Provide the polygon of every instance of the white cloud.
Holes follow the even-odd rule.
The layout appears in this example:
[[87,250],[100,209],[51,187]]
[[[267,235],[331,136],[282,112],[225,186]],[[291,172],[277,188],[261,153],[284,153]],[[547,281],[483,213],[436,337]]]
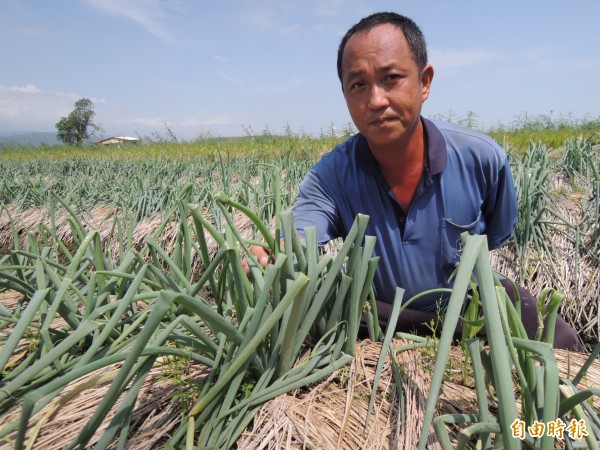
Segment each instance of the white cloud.
[[[47,129],[53,129],[54,125],[62,116],[66,116],[73,108],[74,102],[83,97],[73,93],[46,91],[39,87],[32,84],[27,84],[20,86],[6,86],[0,84],[0,124],[5,127],[24,130],[31,130],[40,128]],[[103,99],[95,99],[91,101],[101,103],[107,101]]]
[[[68,99],[71,103],[73,103],[79,99],[83,97],[82,96],[74,93],[63,92],[57,91],[50,91],[46,92],[46,94],[54,96],[60,98]],[[92,98],[91,100],[95,103],[95,99]]]
[[42,36],[48,34],[44,28],[31,26],[17,25],[12,26],[7,26],[0,28],[0,35],[21,37],[34,36]]
[[315,12],[316,15],[322,17],[334,17],[339,15],[340,11],[343,7],[342,0],[326,0],[320,2]]
[[26,85],[22,87],[18,86],[12,86],[7,89],[14,92],[18,92],[28,94],[37,94],[41,92],[41,90],[37,87],[31,84]]
[[129,121],[134,124],[137,124],[148,127],[164,127],[166,123],[168,126],[167,120],[162,118],[136,118]]
[[295,78],[286,83],[275,85],[263,86],[256,89],[256,93],[263,95],[275,95],[290,91],[295,90],[305,85],[305,80],[300,78]]
[[220,63],[226,63],[228,60],[228,58],[222,56],[214,55],[213,54],[213,58],[219,62]]
[[113,16],[126,18],[133,21],[144,28],[150,33],[165,43],[170,44],[175,44],[175,39],[163,23],[167,15],[166,11],[171,10],[181,10],[179,3],[173,0],[82,0],[92,7]]
[[285,36],[293,34],[301,30],[301,26],[298,24],[286,24],[288,25],[281,26],[278,31],[281,35]]
[[262,29],[267,30],[274,28],[275,22],[271,11],[263,10],[258,11],[254,10],[255,11],[248,12],[244,14],[245,20],[257,27]]
[[538,59],[543,58],[547,56],[558,54],[557,50],[562,50],[550,45],[540,46],[532,48],[525,51],[526,58],[531,59]]
[[485,64],[498,60],[498,55],[489,51],[472,49],[444,51],[436,49],[431,49],[429,53],[429,58],[437,73],[446,75],[458,72],[466,68],[470,68],[474,66]]
[[231,120],[227,117],[222,115],[206,118],[196,117],[192,116],[182,120],[170,121],[164,118],[156,117],[140,117],[129,120],[118,120],[112,123],[106,125],[115,128],[119,127],[124,128],[124,125],[134,126],[136,125],[142,128],[141,132],[154,132],[167,129],[174,130],[177,134],[182,133],[182,135],[193,132],[198,128],[220,126],[226,126],[231,124]]
[[246,84],[242,81],[236,78],[221,72],[218,72],[217,75],[219,77],[232,82],[238,85],[242,86]]
[[243,14],[245,21],[264,31],[270,32],[274,32],[281,36],[287,36],[296,33],[302,29],[301,25],[294,23],[287,23],[286,18],[287,14],[279,11],[264,9],[260,9],[247,12]]
[[227,125],[231,124],[231,120],[225,116],[216,116],[211,118],[205,119],[193,117],[187,119],[182,122],[182,126],[187,127],[209,126],[222,125]]

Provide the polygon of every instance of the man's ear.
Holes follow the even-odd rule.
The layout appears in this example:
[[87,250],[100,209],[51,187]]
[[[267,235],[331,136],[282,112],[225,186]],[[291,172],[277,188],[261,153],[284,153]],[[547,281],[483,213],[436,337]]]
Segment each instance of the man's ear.
[[421,74],[422,94],[422,100],[425,101],[429,96],[431,86],[434,74],[434,70],[432,65],[428,64],[424,68]]

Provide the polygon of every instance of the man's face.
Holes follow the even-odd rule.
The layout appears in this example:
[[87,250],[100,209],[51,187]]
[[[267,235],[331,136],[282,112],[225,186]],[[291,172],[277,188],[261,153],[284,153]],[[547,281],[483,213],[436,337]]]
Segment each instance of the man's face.
[[421,72],[415,61],[402,31],[391,24],[381,24],[369,30],[356,33],[347,41],[342,57],[342,85],[345,99],[352,119],[358,129],[366,138],[373,151],[385,151],[408,145],[412,135],[419,122],[422,103],[428,98],[433,69],[429,65]]

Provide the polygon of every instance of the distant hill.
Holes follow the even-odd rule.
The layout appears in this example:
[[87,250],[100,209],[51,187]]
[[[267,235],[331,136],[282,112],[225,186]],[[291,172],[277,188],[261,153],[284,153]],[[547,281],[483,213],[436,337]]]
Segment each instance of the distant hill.
[[[38,146],[42,144],[53,145],[63,144],[56,137],[56,132],[0,132],[0,147],[4,146],[29,145]],[[103,135],[95,135],[84,142],[95,142],[110,137],[109,135]]]
[[22,133],[13,133],[15,134],[3,133],[0,136],[0,146],[21,145],[32,145],[37,146],[43,144],[43,143],[52,145],[61,143],[56,139],[56,133],[50,132],[24,132]]

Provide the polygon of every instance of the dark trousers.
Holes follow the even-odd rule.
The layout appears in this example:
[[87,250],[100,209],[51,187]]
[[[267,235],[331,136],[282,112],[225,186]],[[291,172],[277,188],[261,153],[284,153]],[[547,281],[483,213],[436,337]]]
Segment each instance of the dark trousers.
[[[399,316],[396,331],[420,335],[432,335],[431,321],[437,322],[440,318],[438,313],[405,308]],[[580,352],[587,352],[577,332],[558,314],[556,322],[554,344],[554,348],[568,349]],[[538,327],[536,306],[537,300],[528,290],[519,286],[518,288],[521,301],[521,316],[523,324],[529,338],[532,339],[535,335]],[[384,330],[391,313],[392,305],[377,301],[379,321]],[[507,280],[500,280],[513,304],[515,297],[512,284]],[[462,330],[462,323],[460,319],[455,332],[455,338],[460,339]],[[361,326],[361,335],[366,336],[366,328],[363,322]],[[485,327],[478,334],[483,340],[486,336]],[[441,330],[441,324],[437,324],[437,331]]]

